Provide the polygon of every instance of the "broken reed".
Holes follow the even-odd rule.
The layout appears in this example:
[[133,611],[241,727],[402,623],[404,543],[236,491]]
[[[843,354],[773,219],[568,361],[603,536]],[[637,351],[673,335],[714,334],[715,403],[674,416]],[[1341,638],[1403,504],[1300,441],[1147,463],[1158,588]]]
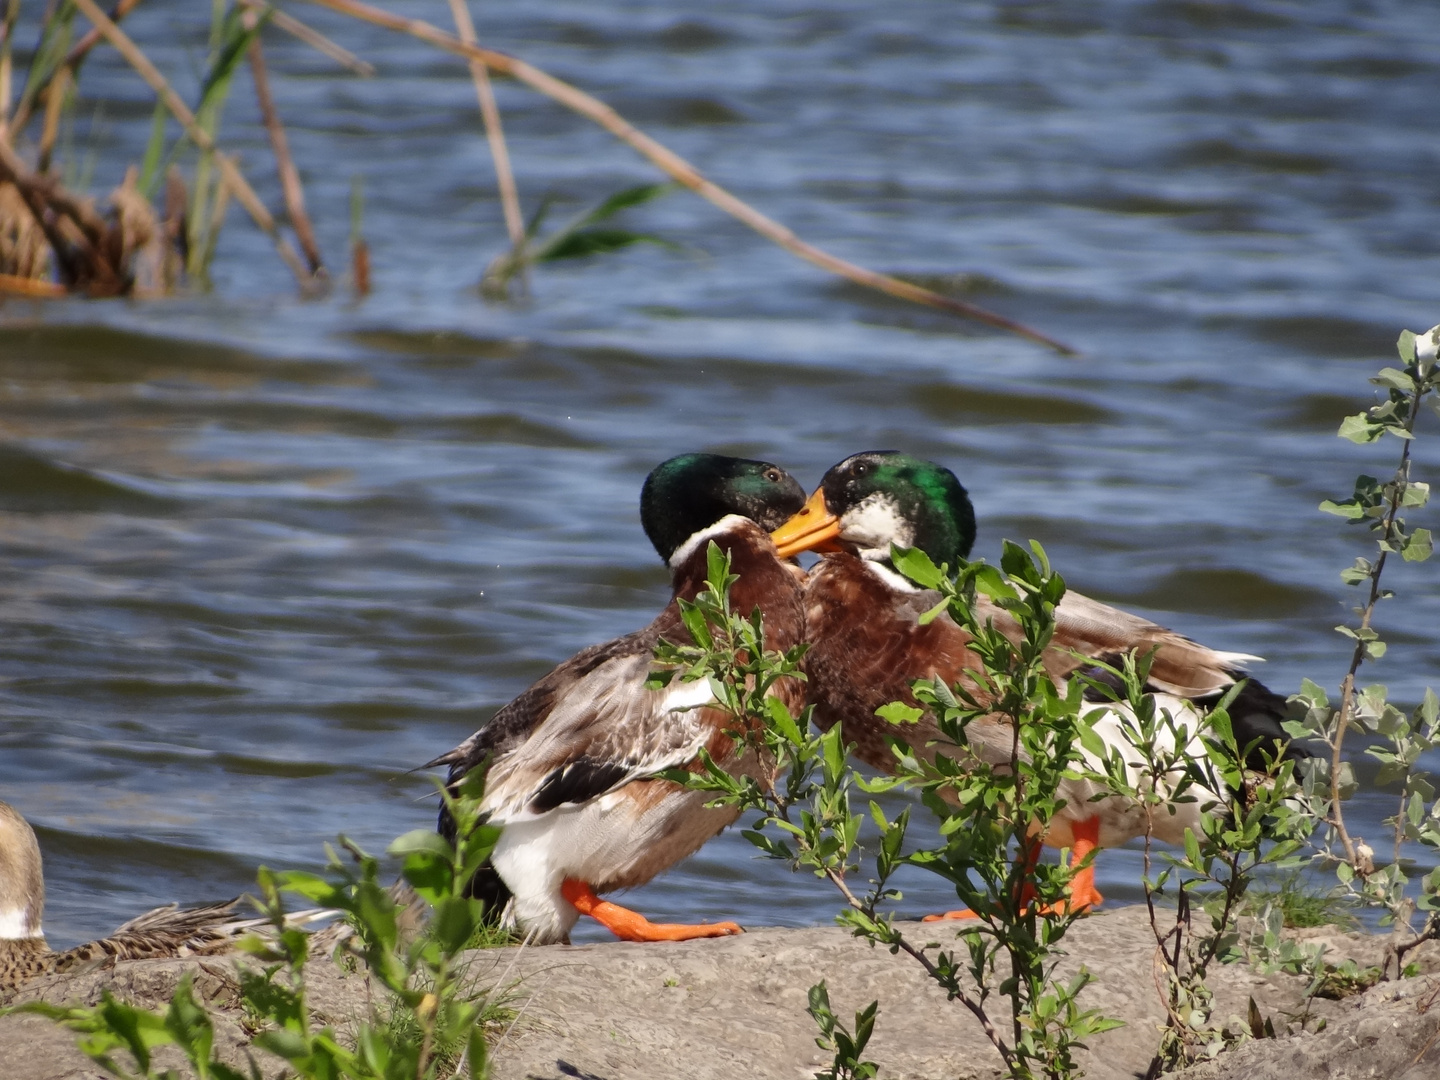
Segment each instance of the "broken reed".
[[[355,74],[368,75],[374,70],[308,25],[260,0],[213,0],[208,58],[199,101],[192,110],[119,24],[141,0],[117,0],[107,14],[94,0],[58,0],[48,7],[12,113],[10,86],[19,0],[0,0],[5,6],[0,23],[0,289],[34,295],[80,294],[98,296],[163,293],[176,288],[176,268],[204,282],[230,198],[238,202],[272,242],[305,293],[322,287],[326,273],[280,116],[270,90],[259,34],[266,23],[303,41]],[[479,46],[465,0],[449,2],[457,34],[353,0],[311,0],[348,17],[410,36],[468,61],[494,164],[510,244],[509,259],[521,272],[537,259],[528,256],[519,199],[488,75],[506,75],[600,125],[672,179],[796,256],[860,285],[1001,329],[1070,355],[1070,347],[1013,320],[901,279],[853,264],[812,245],[702,175],[697,169],[594,97],[520,60]],[[111,192],[109,214],[99,214],[91,198],[74,194],[50,171],[57,131],[73,106],[85,58],[101,41],[116,49],[157,95],[152,134],[138,180],[137,189],[150,200],[163,174],[167,190],[166,215]],[[216,138],[237,65],[248,56],[257,104],[273,151],[288,220],[304,259]],[[161,167],[189,148],[196,156],[179,229],[168,211],[176,174]],[[31,166],[18,150],[37,111],[45,117]],[[368,282],[368,254],[352,242],[355,290],[363,295]],[[184,135],[166,149],[165,134],[170,118],[179,123]]]

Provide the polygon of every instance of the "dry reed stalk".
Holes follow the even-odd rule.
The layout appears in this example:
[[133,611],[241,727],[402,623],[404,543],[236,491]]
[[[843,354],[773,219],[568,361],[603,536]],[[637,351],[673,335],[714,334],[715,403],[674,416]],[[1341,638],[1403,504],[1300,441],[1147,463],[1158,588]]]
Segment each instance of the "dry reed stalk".
[[82,290],[92,296],[118,295],[127,291],[130,281],[114,258],[115,243],[111,228],[95,210],[90,200],[73,197],[53,177],[32,173],[5,142],[0,141],[0,180],[12,183],[43,232],[57,264],[62,282],[69,288]]
[[218,239],[233,191],[226,175],[222,173],[217,184],[211,211],[209,224],[204,241],[207,255],[203,261],[204,272],[208,275],[208,268],[218,243]]
[[188,256],[188,225],[186,218],[190,198],[183,176],[178,166],[172,164],[166,171],[164,211],[161,223],[163,234],[164,257],[161,276],[164,290],[170,291],[177,285],[183,275]]
[[127,35],[111,21],[93,0],[72,0],[75,6],[156,92],[196,146],[203,151],[212,152],[225,181],[255,222],[272,240],[280,256],[290,268],[303,289],[310,286],[313,280],[294,248],[280,232],[272,216],[250,186],[232,159],[217,150],[214,139],[196,123],[194,115],[157,69]]
[[258,34],[249,45],[249,57],[258,106],[272,147],[287,213],[313,277],[324,276],[325,270],[311,222],[306,210],[302,183],[290,153],[286,134],[275,107],[271,93],[260,39]]
[[54,146],[57,139],[65,98],[69,87],[70,69],[66,66],[61,66],[49,84],[41,139],[39,144],[36,168],[39,173],[49,173]]
[[373,66],[301,21],[261,0],[237,0],[241,5],[259,13],[269,13],[271,25],[290,34],[347,69],[367,79],[376,73]]
[[20,0],[8,0],[4,18],[0,23],[0,141],[9,141],[10,122],[9,117],[12,99],[13,59],[12,61],[14,28],[18,19]]
[[43,230],[20,191],[13,183],[0,182],[0,273],[11,279],[33,281],[48,286],[54,284],[44,280],[48,277],[50,264],[50,249]]
[[[525,243],[525,229],[498,109],[485,64],[471,58],[469,65],[495,170],[504,217],[513,252],[518,259]],[[478,43],[466,0],[450,0],[452,15],[461,41],[471,47]]]
[[[102,37],[98,30],[92,28],[70,49],[62,65],[38,88],[36,93],[20,104],[12,125],[13,131],[21,131],[29,121],[35,103],[44,100],[48,107],[50,95],[50,83],[63,72],[73,77],[80,64]],[[137,6],[140,0],[118,0],[110,13],[110,18],[117,22]]]
[[[707,179],[690,163],[642,132],[601,101],[531,65],[506,54],[468,44],[426,22],[398,16],[356,0],[310,0],[316,4],[387,29],[406,34],[522,82],[604,128],[679,183],[791,253],[830,272],[861,285],[898,298],[936,308],[1004,330],[1049,347],[1065,355],[1075,355],[1075,349],[1004,316],[844,260],[798,238],[792,231]],[[93,6],[92,0],[74,0],[78,4]]]
[[358,238],[352,242],[352,272],[354,293],[360,297],[367,296],[371,289],[370,270],[370,262],[368,245],[364,239]]

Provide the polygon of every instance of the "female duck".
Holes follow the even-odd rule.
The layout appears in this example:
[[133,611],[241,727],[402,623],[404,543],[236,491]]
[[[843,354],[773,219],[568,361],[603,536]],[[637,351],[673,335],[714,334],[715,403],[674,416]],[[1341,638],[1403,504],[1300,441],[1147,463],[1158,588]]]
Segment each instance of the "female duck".
[[[954,566],[969,553],[975,537],[975,516],[967,493],[951,471],[933,463],[891,451],[855,454],[830,469],[804,509],[772,535],[783,558],[808,550],[827,552],[809,574],[805,597],[809,651],[806,662],[815,722],[824,729],[841,722],[844,739],[868,765],[893,774],[896,761],[885,740],[902,733],[915,750],[932,756],[943,737],[929,715],[902,731],[876,717],[876,709],[896,699],[915,704],[909,685],[916,679],[938,677],[952,684],[981,663],[968,649],[969,635],[946,615],[922,626],[918,620],[940,597],[907,581],[889,564],[891,546],[920,548],[936,563]],[[1242,666],[1257,657],[1212,650],[1168,629],[1069,591],[1057,606],[1055,638],[1044,659],[1048,674],[1059,681],[1098,660],[1117,666],[1125,653],[1155,651],[1147,687],[1180,723],[1216,700],[1244,676]],[[1117,845],[1146,831],[1146,814],[1138,804],[1116,797],[1092,803],[1100,788],[1086,781],[1069,781],[1061,794],[1067,804],[1043,838],[1048,845],[1071,849],[1078,864],[1093,848]],[[1269,748],[1287,741],[1280,723],[1286,703],[1252,679],[1229,708],[1241,746],[1260,737]],[[1151,824],[1155,835],[1168,843],[1182,843],[1186,826],[1198,831],[1202,799],[1173,804]],[[978,720],[970,728],[977,754],[993,741],[998,756],[1008,759],[1011,737]],[[1082,907],[1102,901],[1088,866],[1072,882],[1072,903]],[[1005,612],[978,595],[978,614],[1002,630],[1019,630]],[[1107,742],[1121,738],[1114,714],[1096,730]]]
[[[739,933],[737,924],[653,924],[636,913],[597,898],[597,893],[639,885],[686,857],[736,819],[736,810],[706,807],[707,796],[662,779],[656,773],[696,763],[701,748],[732,772],[760,777],[754,753],[738,755],[723,712],[703,707],[712,699],[707,683],[675,683],[660,691],[645,688],[658,640],[689,644],[675,599],[645,629],[579,652],[525,691],[464,743],[429,764],[448,765],[450,783],[491,759],[482,809],[503,831],[488,866],[479,873],[471,889],[495,912],[509,904],[507,918],[539,944],[566,940],[580,913],[589,915],[626,940],[674,940]],[[779,558],[767,534],[804,505],[804,491],[790,475],[768,462],[692,453],[665,462],[649,473],[641,493],[641,521],[647,536],[671,570],[673,597],[693,598],[704,586],[710,541],[729,553],[734,575],[731,603],[738,612],[761,608],[770,646],[787,650],[803,638],[800,570]],[[803,704],[804,688],[792,679],[775,691],[795,710]]]
[[209,954],[228,950],[256,920],[237,920],[233,912],[238,900],[181,911],[173,905],[152,910],[124,924],[110,936],[59,953],[49,948],[43,933],[44,884],[40,849],[32,828],[10,805],[0,802],[0,1001],[29,980],[45,975],[81,970],[93,964],[132,959]]

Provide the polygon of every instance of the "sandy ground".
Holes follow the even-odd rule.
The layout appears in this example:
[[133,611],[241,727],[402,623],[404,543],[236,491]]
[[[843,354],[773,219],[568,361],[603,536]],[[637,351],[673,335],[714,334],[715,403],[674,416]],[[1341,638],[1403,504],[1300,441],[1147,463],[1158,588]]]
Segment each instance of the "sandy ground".
[[[766,1078],[805,1080],[829,1059],[814,1043],[815,1027],[805,1012],[808,987],[825,978],[837,1013],[846,1017],[875,998],[882,1004],[868,1055],[891,1080],[964,1080],[1002,1076],[1001,1061],[968,1011],[929,982],[914,960],[871,947],[836,928],[755,930],[737,938],[648,945],[624,944],[494,950],[475,954],[473,973],[482,985],[497,985],[520,1016],[493,1048],[495,1080],[642,1080]],[[1284,1036],[1303,1006],[1301,979],[1280,975],[1262,976],[1241,965],[1219,968],[1212,979],[1219,1016],[1246,1016],[1250,997],[1282,1036],[1247,1044],[1185,1074],[1195,1080],[1247,1080],[1372,1077],[1388,1080],[1436,1080],[1440,1073],[1440,949],[1431,944],[1421,957],[1425,975],[1382,985],[1345,1001],[1314,1001],[1309,1011],[1311,1034]],[[1143,908],[1123,908],[1089,917],[1072,930],[1062,971],[1085,965],[1095,977],[1084,1003],[1125,1021],[1125,1026],[1096,1037],[1081,1056],[1087,1075],[1098,1080],[1130,1080],[1148,1067],[1162,1017],[1153,968],[1153,942]],[[104,987],[133,1002],[155,1005],[166,1000],[186,969],[217,1013],[217,1043],[232,1060],[244,1060],[247,1038],[235,1000],[232,958],[201,961],[146,961],[33,984],[25,994],[53,1001],[97,1001]],[[0,1018],[0,1080],[75,1080],[105,1075],[76,1050],[73,1036],[38,1016]],[[311,1000],[317,1012],[342,1030],[370,1007],[368,980],[321,961],[313,966]],[[1335,958],[1377,963],[1385,940],[1327,929],[1299,934],[1324,940]],[[954,931],[911,923],[906,930],[920,940],[944,941]],[[267,1076],[279,1073],[279,1061],[255,1052]]]

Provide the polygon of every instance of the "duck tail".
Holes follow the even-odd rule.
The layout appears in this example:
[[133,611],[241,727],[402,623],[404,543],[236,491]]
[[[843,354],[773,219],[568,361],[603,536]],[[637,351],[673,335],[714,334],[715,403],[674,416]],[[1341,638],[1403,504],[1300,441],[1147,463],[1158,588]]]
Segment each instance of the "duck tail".
[[470,897],[480,901],[483,909],[483,922],[489,926],[499,926],[502,922],[507,907],[513,894],[490,861],[486,860],[472,877],[465,893]]
[[[497,926],[501,924],[507,906],[513,894],[488,858],[474,874],[466,888],[465,896],[481,901],[483,908],[483,920],[486,926]],[[441,836],[452,843],[456,840],[456,827],[454,819],[443,803],[438,815],[437,830]]]

